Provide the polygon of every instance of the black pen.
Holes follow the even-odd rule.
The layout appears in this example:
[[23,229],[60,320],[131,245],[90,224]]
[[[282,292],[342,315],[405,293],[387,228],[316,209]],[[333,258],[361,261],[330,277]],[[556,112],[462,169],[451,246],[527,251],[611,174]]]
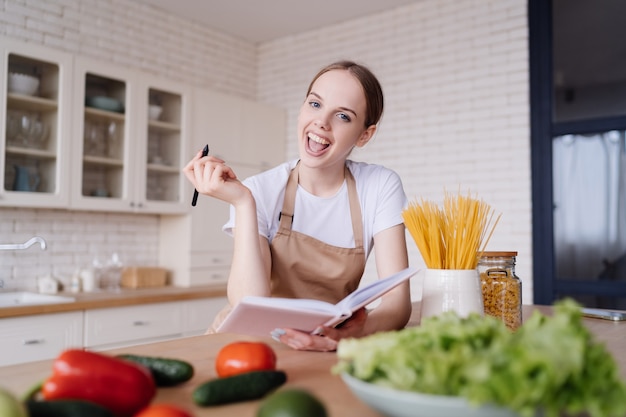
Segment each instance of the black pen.
[[[194,192],[192,200],[192,206],[196,206],[197,201],[199,193],[198,193],[197,189],[194,189]],[[209,151],[209,147],[207,143],[203,149],[202,153],[202,157],[203,157],[207,156]]]

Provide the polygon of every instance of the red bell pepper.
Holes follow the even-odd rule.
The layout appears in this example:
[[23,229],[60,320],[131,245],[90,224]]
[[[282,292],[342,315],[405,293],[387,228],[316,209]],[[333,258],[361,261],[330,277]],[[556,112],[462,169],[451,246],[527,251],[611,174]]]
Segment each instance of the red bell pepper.
[[130,417],[149,404],[156,393],[156,386],[153,378],[149,370],[141,365],[103,354],[79,350],[72,349],[64,351],[53,363],[53,374],[43,383],[42,390],[43,397],[47,400],[60,399],[80,399],[89,401],[99,404],[113,412],[118,417]]

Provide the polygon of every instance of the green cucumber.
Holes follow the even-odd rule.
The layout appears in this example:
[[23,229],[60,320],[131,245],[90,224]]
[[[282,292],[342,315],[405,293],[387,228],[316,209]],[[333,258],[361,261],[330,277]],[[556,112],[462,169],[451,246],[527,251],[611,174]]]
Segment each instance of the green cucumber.
[[92,402],[81,400],[60,400],[38,401],[26,401],[25,403],[29,417],[114,417],[113,412],[99,405]]
[[129,354],[123,354],[116,357],[142,365],[149,369],[154,379],[155,383],[158,387],[169,387],[177,385],[190,380],[194,374],[194,369],[192,365],[186,361],[175,359],[158,357],[144,356]]
[[228,377],[217,378],[204,383],[196,388],[193,393],[193,399],[196,404],[202,406],[207,406],[259,399],[280,386],[286,382],[287,378],[285,372],[278,370],[264,370],[262,371],[252,371]]

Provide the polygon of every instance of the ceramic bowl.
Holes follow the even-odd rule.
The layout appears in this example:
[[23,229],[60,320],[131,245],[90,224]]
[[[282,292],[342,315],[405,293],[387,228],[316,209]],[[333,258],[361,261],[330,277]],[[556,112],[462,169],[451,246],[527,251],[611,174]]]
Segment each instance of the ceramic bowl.
[[35,94],[39,86],[40,80],[36,77],[29,75],[17,73],[9,73],[8,78],[8,91],[11,93],[15,93],[27,95],[31,96]]
[[150,105],[148,109],[148,116],[150,120],[158,120],[161,114],[163,109],[161,106],[157,105]]
[[491,406],[472,407],[464,398],[458,397],[444,396],[397,390],[369,383],[356,378],[348,374],[344,373],[340,376],[353,393],[362,401],[385,416],[394,417],[512,417],[518,417],[518,415],[509,409]]
[[86,97],[85,102],[86,106],[108,111],[122,113],[124,112],[124,104],[120,101],[116,99],[104,96],[93,96],[91,97]]

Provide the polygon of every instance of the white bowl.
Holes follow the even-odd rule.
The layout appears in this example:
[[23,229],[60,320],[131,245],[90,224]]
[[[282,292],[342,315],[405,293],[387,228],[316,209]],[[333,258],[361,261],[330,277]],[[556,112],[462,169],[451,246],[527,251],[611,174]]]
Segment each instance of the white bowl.
[[102,110],[120,113],[124,113],[124,103],[119,100],[105,96],[91,96],[85,98],[85,102],[86,106],[91,107]]
[[369,383],[356,378],[343,372],[341,377],[355,395],[366,404],[386,416],[393,417],[519,417],[513,411],[505,408],[490,406],[472,407],[463,397],[458,397],[424,394],[414,392],[397,390]]
[[16,73],[9,73],[8,78],[8,91],[11,93],[15,93],[27,95],[31,96],[35,94],[39,86],[40,80],[36,77],[24,74]]
[[148,109],[148,115],[150,120],[158,120],[163,110],[161,106],[155,105],[150,105]]

